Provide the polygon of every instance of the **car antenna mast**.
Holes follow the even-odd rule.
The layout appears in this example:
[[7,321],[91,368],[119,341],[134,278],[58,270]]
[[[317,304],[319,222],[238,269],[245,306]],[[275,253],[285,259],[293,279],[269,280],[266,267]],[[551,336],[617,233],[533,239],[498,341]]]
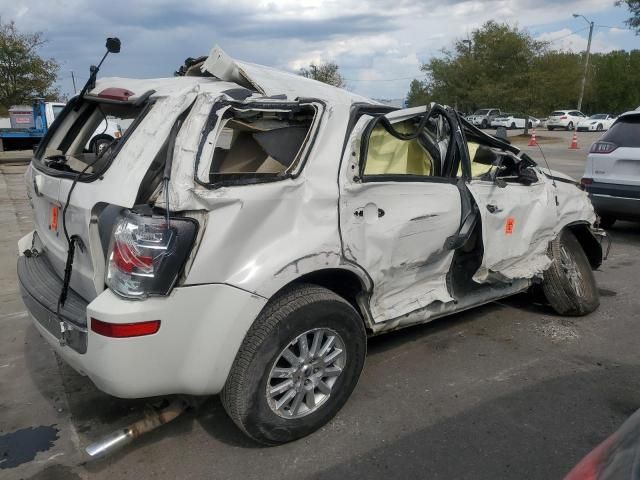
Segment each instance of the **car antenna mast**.
[[[104,54],[102,58],[97,66],[94,65],[90,66],[90,74],[88,79],[81,91],[78,98],[82,99],[86,93],[86,92],[95,87],[96,79],[97,75],[102,64],[106,58],[109,53],[119,53],[121,48],[121,41],[116,37],[110,37],[106,39],[106,46],[105,44],[107,50]],[[76,110],[78,107],[76,105]]]

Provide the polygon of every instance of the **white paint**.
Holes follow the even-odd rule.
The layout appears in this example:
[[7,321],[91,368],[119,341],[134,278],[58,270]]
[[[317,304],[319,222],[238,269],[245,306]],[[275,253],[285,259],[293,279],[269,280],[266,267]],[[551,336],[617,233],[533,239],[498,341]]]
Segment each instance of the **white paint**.
[[[51,346],[76,369],[88,375],[102,390],[120,397],[141,397],[175,393],[208,394],[220,392],[244,336],[268,300],[281,289],[306,274],[326,269],[341,269],[354,273],[364,287],[359,301],[368,325],[374,333],[422,322],[521,291],[550,264],[545,248],[564,226],[575,221],[594,222],[595,216],[585,194],[569,183],[554,182],[538,170],[539,182],[529,187],[512,183],[501,189],[487,182],[473,181],[468,185],[481,210],[485,256],[474,280],[497,284],[492,297],[480,295],[454,299],[446,282],[454,253],[445,247],[446,240],[457,232],[461,218],[461,193],[453,182],[361,182],[357,177],[362,133],[373,117],[362,116],[342,149],[353,104],[371,100],[298,76],[231,59],[217,49],[202,68],[218,76],[143,80],[101,79],[94,92],[109,87],[128,88],[138,96],[153,88],[155,104],[99,181],[77,184],[68,209],[69,232],[80,235],[88,248],[76,252],[71,287],[90,300],[87,316],[118,324],[161,319],[161,330],[155,335],[129,339],[111,339],[89,332],[87,354],[79,355],[38,327]],[[133,207],[140,183],[179,115],[192,105],[176,140],[168,194],[160,187],[154,196],[157,206],[164,206],[167,194],[171,210],[199,219],[199,238],[187,264],[181,285],[166,296],[131,302],[103,289],[104,254],[94,226],[90,226],[91,215],[100,202]],[[268,183],[205,188],[194,179],[208,175],[208,159],[218,137],[220,125],[211,132],[205,146],[203,164],[196,173],[196,155],[205,123],[215,101],[231,99],[223,92],[242,86],[255,92],[247,101],[259,100],[268,107],[281,110],[298,99],[316,109],[310,139],[287,172],[292,176]],[[48,228],[50,205],[65,203],[72,181],[42,175],[30,167],[25,179],[34,204],[36,229],[52,265],[62,273],[67,243]],[[390,122],[399,122],[426,111],[426,106],[389,113]],[[505,235],[505,222],[510,217],[515,218],[514,233]],[[30,235],[20,241],[20,250],[30,247]],[[499,211],[492,215],[485,206],[495,203]],[[286,95],[286,100],[262,98],[266,95]],[[35,175],[40,195],[34,193]]]

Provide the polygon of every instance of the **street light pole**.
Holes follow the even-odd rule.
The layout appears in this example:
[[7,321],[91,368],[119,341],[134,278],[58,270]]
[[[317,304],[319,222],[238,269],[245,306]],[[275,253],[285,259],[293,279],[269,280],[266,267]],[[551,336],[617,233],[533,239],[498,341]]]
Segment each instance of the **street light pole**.
[[577,108],[578,111],[581,111],[585,88],[588,71],[588,67],[590,55],[590,51],[594,26],[594,22],[589,20],[582,15],[576,14],[572,14],[576,18],[580,16],[590,25],[587,48],[585,58],[585,63],[583,75],[581,83],[581,88]]

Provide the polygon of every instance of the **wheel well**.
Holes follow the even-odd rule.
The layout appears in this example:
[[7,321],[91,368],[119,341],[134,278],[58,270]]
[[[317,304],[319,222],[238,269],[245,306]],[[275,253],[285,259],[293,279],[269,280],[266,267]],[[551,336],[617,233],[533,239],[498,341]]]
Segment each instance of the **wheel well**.
[[348,270],[340,269],[325,269],[308,273],[298,278],[292,282],[293,284],[306,283],[310,283],[327,288],[346,300],[356,309],[363,319],[367,319],[358,302],[358,296],[362,293],[366,291],[366,289],[358,275]]
[[585,253],[590,263],[591,267],[595,270],[602,264],[603,258],[602,245],[591,232],[588,224],[579,223],[577,224],[570,225],[566,227],[574,234]]

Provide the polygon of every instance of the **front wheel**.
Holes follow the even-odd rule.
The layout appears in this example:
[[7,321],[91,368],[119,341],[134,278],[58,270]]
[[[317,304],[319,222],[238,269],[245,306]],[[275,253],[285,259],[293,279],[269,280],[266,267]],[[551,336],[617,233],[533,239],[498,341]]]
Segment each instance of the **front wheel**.
[[602,124],[598,124],[596,128],[596,131],[600,132],[603,131],[603,126]]
[[552,262],[551,266],[544,272],[543,289],[546,297],[551,306],[560,315],[581,316],[592,312],[597,309],[600,303],[599,294],[591,266],[583,249],[576,237],[570,230],[566,229],[561,232],[559,236],[551,242],[548,248],[548,255]]
[[554,129],[554,127],[548,127],[546,128],[550,131],[553,131]]
[[355,388],[364,364],[366,353],[366,336],[362,319],[350,303],[331,291],[315,285],[300,285],[281,294],[269,303],[249,330],[237,355],[221,396],[225,410],[240,429],[256,441],[269,445],[284,443],[306,436],[324,425],[340,410]]
[[488,122],[485,118],[484,120],[482,120],[481,124],[481,128],[483,129],[487,129],[489,125],[488,126]]
[[572,131],[574,128],[574,126],[573,122],[569,122],[567,126],[567,131]]

